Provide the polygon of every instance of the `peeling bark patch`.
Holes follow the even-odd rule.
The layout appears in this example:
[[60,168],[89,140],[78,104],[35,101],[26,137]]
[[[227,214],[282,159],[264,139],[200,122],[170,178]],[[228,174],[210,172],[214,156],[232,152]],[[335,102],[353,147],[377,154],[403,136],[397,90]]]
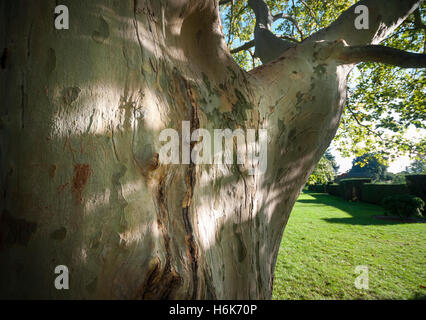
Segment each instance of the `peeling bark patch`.
[[148,177],[148,174],[158,168],[159,164],[159,154],[153,152],[153,148],[152,144],[145,144],[138,152],[134,153],[134,159],[139,168],[141,173],[144,177]]
[[6,67],[8,56],[8,48],[5,48],[3,51],[2,55],[0,59],[0,64],[2,69],[5,69]]
[[10,247],[16,244],[20,245],[27,246],[28,243],[33,233],[35,233],[37,229],[37,223],[33,222],[29,222],[24,219],[18,219],[11,216],[7,211],[4,211],[0,220],[0,248],[6,247]]
[[65,239],[67,233],[67,229],[64,227],[62,227],[58,229],[53,231],[50,235],[50,237],[51,239],[60,241]]
[[317,74],[320,79],[323,78],[325,78],[326,72],[326,70],[327,64],[320,64],[314,67],[314,73]]
[[75,101],[78,97],[81,91],[81,89],[77,87],[69,87],[63,90],[63,98],[65,103],[69,105]]
[[291,141],[295,138],[297,130],[294,128],[292,129],[291,129],[288,135],[288,140]]
[[119,171],[113,174],[111,180],[113,186],[110,198],[110,204],[114,203],[118,203],[119,207],[119,212],[116,212],[119,214],[120,218],[119,228],[119,232],[123,232],[127,229],[128,225],[124,213],[124,208],[129,204],[126,200],[123,195],[122,186],[120,180],[125,174],[127,170],[127,166],[121,165]]
[[74,173],[72,187],[72,191],[74,198],[78,203],[82,203],[82,193],[85,186],[86,185],[91,172],[90,167],[88,164],[78,164],[74,166]]
[[304,95],[303,93],[299,91],[298,93],[297,91],[296,97],[297,101],[296,102],[296,106],[300,104],[302,101],[303,103],[303,95]]
[[238,77],[234,70],[229,66],[227,66],[227,70],[230,72],[230,76],[232,84],[236,83],[235,82],[238,78]]
[[213,88],[209,79],[207,75],[203,72],[202,71],[202,75],[203,81],[206,87],[209,94],[209,95],[213,95],[218,94],[218,91]]
[[247,115],[246,111],[249,110],[253,109],[253,105],[249,102],[248,102],[243,94],[237,89],[235,89],[235,94],[237,98],[237,102],[233,105],[233,112],[237,121],[242,122],[247,121]]
[[[299,90],[296,95],[296,110],[300,113],[303,107],[303,103],[304,104],[311,102],[315,100],[315,96],[311,96],[310,94],[301,92]],[[310,88],[311,92],[313,90],[314,86],[313,84]]]
[[284,134],[286,130],[286,126],[283,120],[279,119],[278,120],[278,127],[279,133],[278,140],[281,147],[285,145],[285,136]]
[[99,25],[98,30],[95,30],[92,34],[92,38],[95,42],[99,43],[103,43],[109,36],[110,35],[109,26],[108,24],[102,16],[100,16],[99,19]]

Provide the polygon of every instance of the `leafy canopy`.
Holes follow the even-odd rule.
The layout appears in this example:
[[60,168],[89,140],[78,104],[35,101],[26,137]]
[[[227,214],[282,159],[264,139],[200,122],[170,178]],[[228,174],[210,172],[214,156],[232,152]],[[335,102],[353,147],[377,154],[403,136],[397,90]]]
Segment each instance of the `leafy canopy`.
[[323,184],[327,184],[328,182],[333,181],[336,175],[336,171],[333,167],[333,163],[331,159],[330,161],[326,156],[323,156],[318,163],[313,172],[309,177],[307,183],[307,185]]
[[[421,159],[426,153],[426,140],[425,136],[426,122],[426,69],[404,69],[383,64],[361,63],[354,70],[349,78],[347,103],[337,135],[333,142],[334,147],[345,157],[352,155],[360,156],[366,153],[373,153],[380,155],[379,159],[383,164],[405,154],[415,159]],[[284,13],[292,16],[297,22],[299,28],[289,20],[280,19],[273,24],[275,34],[296,41],[300,41],[334,21],[341,13],[356,2],[344,0],[323,1],[315,0],[266,0],[273,15]],[[220,12],[226,40],[231,50],[237,48],[253,39],[255,19],[252,10],[248,7],[247,0],[221,0]],[[410,16],[383,44],[387,46],[418,53],[426,53],[426,27],[423,23],[426,12],[426,5],[424,2],[420,9]],[[234,58],[243,69],[249,70],[260,65],[259,59],[254,56],[254,48],[233,53]],[[407,132],[415,133],[412,137],[407,136]]]

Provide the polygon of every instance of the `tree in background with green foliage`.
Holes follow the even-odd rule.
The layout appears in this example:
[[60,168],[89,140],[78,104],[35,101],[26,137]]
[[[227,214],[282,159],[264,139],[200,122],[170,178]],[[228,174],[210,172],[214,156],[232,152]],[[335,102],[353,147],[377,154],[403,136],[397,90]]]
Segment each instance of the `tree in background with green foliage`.
[[333,181],[336,176],[339,167],[336,162],[334,157],[329,150],[327,150],[315,168],[312,174],[308,177],[307,185],[324,184],[329,183],[327,182]]
[[349,170],[347,178],[353,178],[357,177],[362,178],[366,177],[371,178],[376,181],[382,181],[387,180],[388,176],[387,175],[387,166],[383,164],[378,160],[380,158],[375,154],[367,153],[354,159],[352,168]]
[[407,167],[406,172],[410,174],[422,174],[426,173],[426,157],[421,157],[423,158],[417,159],[411,164],[411,165]]
[[406,182],[405,176],[405,172],[395,173],[389,172],[388,171],[387,176],[390,180],[389,182],[392,184],[405,184]]
[[[425,155],[426,145],[425,135],[420,131],[415,138],[407,138],[407,129],[424,130],[426,125],[426,101],[425,97],[426,69],[406,69],[384,64],[360,63],[350,76],[347,91],[348,95],[347,104],[343,114],[341,124],[333,143],[337,150],[345,157],[352,155],[360,156],[367,153],[380,153],[379,161],[385,164],[402,155],[407,155],[414,159],[419,159]],[[330,24],[344,11],[356,2],[344,0],[325,1],[311,0],[267,0],[273,19],[272,31],[284,39],[297,43],[302,41],[314,33]],[[227,42],[235,59],[243,69],[249,70],[260,65],[260,61],[253,49],[254,44],[253,35],[255,24],[255,17],[246,0],[220,0],[220,10]],[[382,43],[386,46],[418,53],[425,53],[426,43],[424,17],[426,13],[426,4],[422,3],[418,10],[401,24],[397,30]]]
[[329,161],[333,168],[334,172],[334,174],[337,174],[339,169],[339,165],[337,163],[335,158],[332,153],[331,153],[329,149],[324,153],[324,157]]
[[324,156],[323,156],[318,163],[313,172],[309,177],[306,185],[325,184],[335,179],[336,173],[333,167],[333,165],[331,161]]

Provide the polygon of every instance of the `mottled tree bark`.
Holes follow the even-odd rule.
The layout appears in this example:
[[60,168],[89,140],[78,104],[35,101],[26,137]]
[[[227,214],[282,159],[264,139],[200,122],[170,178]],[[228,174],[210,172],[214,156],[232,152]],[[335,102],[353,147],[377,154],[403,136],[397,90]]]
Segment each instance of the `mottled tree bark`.
[[[10,298],[72,298],[267,299],[271,297],[275,262],[285,225],[298,194],[336,132],[344,104],[347,75],[356,61],[341,61],[341,47],[379,43],[416,8],[421,1],[364,1],[370,8],[373,23],[368,31],[353,30],[353,12],[349,11],[327,29],[284,51],[277,59],[248,73],[240,69],[233,60],[222,34],[217,1],[173,0],[100,1],[64,0],[70,11],[70,30],[54,30],[54,1],[22,1],[0,1],[2,15],[0,32],[2,52],[0,76],[1,116],[1,151],[0,296]],[[160,130],[167,128],[181,129],[182,121],[190,121],[192,129],[268,129],[268,167],[265,174],[250,176],[246,165],[164,165],[158,161]],[[56,290],[53,284],[56,265],[67,265],[70,271],[70,290]]]

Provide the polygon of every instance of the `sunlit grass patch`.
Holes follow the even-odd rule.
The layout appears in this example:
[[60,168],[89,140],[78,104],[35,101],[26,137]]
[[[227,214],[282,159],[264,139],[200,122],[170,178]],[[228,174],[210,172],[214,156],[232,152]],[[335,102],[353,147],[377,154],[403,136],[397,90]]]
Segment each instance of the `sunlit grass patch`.
[[[286,228],[277,260],[274,285],[273,299],[413,299],[426,297],[426,223],[408,223],[378,220],[373,217],[385,213],[381,207],[363,203],[347,202],[337,197],[324,194],[302,193],[294,208]],[[354,268],[359,265],[368,265],[369,281],[369,290],[357,289],[354,283],[357,275]]]

